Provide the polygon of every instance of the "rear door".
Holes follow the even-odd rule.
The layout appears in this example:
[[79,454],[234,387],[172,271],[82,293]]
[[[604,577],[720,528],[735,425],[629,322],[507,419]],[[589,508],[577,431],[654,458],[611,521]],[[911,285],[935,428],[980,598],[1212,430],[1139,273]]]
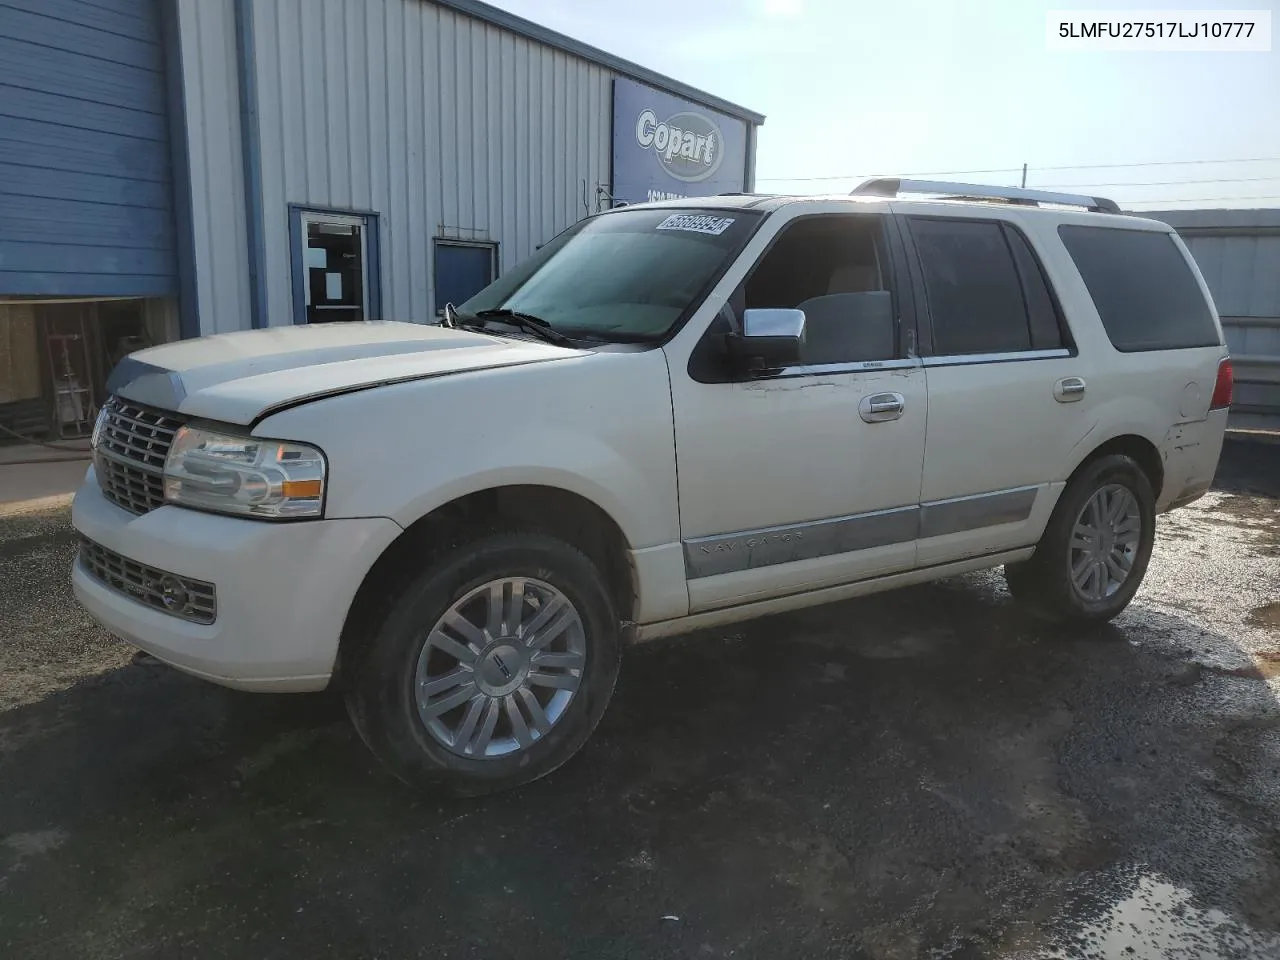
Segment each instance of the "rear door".
[[969,215],[908,214],[902,218],[910,244],[921,310],[921,331],[929,406],[922,485],[918,564],[925,566],[1031,545],[1038,540],[1062,485],[1061,466],[1091,428],[1093,403],[1086,371],[1034,248],[1018,225],[981,209]]

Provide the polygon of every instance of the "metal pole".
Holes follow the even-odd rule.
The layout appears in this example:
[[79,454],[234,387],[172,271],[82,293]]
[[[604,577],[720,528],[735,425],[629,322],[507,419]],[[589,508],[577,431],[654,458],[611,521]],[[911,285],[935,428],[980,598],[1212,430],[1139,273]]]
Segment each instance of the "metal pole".
[[1022,167],[1021,187],[1026,188],[1027,165],[1025,162]]

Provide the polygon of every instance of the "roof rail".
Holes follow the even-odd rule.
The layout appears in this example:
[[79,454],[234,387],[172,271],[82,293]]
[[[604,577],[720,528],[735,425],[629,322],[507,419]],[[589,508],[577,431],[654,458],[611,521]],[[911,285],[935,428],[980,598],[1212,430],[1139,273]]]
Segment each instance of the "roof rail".
[[916,180],[892,178],[877,178],[865,181],[850,193],[856,196],[896,197],[901,194],[932,194],[943,195],[950,199],[994,199],[1022,205],[1038,205],[1047,204],[1082,207],[1093,212],[1122,213],[1114,201],[1106,198],[1031,189],[970,184],[942,181]]

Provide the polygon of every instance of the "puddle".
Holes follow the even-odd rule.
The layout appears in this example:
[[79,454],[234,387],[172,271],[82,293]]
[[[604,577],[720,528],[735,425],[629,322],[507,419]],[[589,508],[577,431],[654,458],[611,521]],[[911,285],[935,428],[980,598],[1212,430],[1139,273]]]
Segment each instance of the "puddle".
[[1247,619],[1250,623],[1280,631],[1280,602],[1273,602],[1255,608],[1250,612]]
[[1,842],[20,858],[28,857],[51,852],[62,846],[68,838],[68,832],[60,828],[55,828],[49,830],[14,833],[7,836]]
[[1253,655],[1258,673],[1265,679],[1270,680],[1280,678],[1280,651],[1264,651]]
[[8,853],[0,861],[2,867],[4,861],[8,861],[8,866],[0,870],[0,896],[2,896],[9,879],[26,865],[26,861],[54,852],[64,845],[70,836],[62,827],[38,831],[13,833],[0,838],[0,854]]
[[[1213,960],[1280,956],[1280,936],[1257,930],[1223,911],[1199,905],[1190,891],[1174,885],[1158,875],[1148,874],[1138,877],[1126,895],[1090,923],[1054,939],[1059,945],[1009,954],[1010,960],[1112,960],[1119,957],[1134,960]],[[1100,883],[1114,882],[1113,878],[1099,878]]]

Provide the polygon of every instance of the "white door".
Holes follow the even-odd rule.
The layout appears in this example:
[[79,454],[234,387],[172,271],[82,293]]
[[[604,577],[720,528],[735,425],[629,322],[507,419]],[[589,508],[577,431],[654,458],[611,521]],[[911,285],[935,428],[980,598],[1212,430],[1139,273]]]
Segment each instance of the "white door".
[[915,251],[926,307],[920,313],[929,410],[921,499],[919,563],[925,566],[1032,545],[1039,539],[1062,485],[1062,466],[1089,431],[1095,407],[1083,362],[1077,355],[1039,259],[1023,232],[1011,223],[977,214],[970,216],[904,216],[903,223]]
[[750,376],[740,374],[719,348],[730,322],[723,313],[688,355],[668,348],[672,386],[681,525],[692,612],[798,592],[907,569],[913,566],[926,417],[926,376],[919,360],[906,356],[903,322],[915,334],[910,302],[895,288],[890,226],[883,216],[823,215],[788,220],[727,302],[736,319],[752,308],[801,308],[807,315],[806,343],[798,364]]

